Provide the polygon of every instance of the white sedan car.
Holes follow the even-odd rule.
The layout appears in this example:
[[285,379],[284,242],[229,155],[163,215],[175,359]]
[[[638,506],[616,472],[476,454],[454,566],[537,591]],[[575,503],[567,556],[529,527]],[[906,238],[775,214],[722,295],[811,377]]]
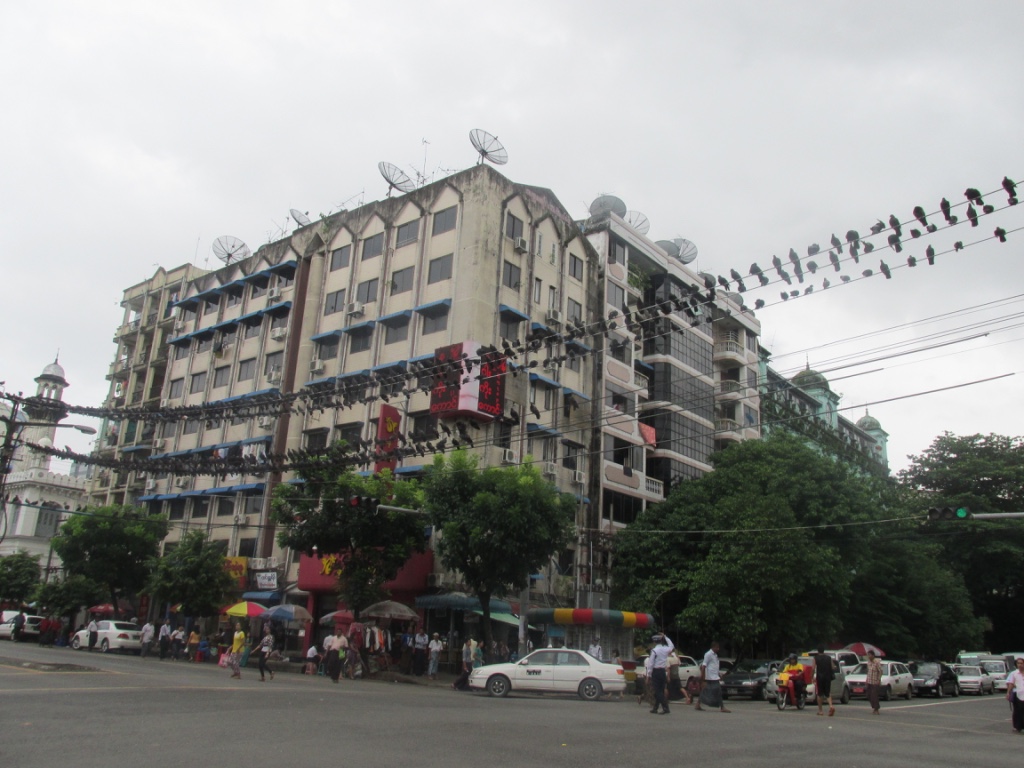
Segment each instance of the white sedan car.
[[[102,652],[107,652],[113,650],[129,650],[137,652],[141,650],[141,630],[136,624],[122,621],[104,620],[97,622],[98,628],[97,648]],[[72,638],[71,645],[74,650],[88,649],[89,634],[87,628],[77,632]]]
[[995,693],[995,684],[993,678],[978,665],[954,665],[953,668],[958,678],[960,688],[963,693],[975,693],[979,695]]
[[512,691],[523,691],[555,693],[575,693],[585,700],[596,700],[605,693],[623,692],[626,686],[622,665],[602,662],[578,650],[549,648],[535,651],[517,662],[488,665],[473,670],[469,679],[470,688],[487,691],[492,696],[503,697]]
[[[889,701],[895,696],[902,696],[909,700],[913,697],[913,675],[905,664],[898,662],[889,662],[881,661],[882,671],[881,682],[879,695],[882,700]],[[848,672],[846,679],[852,694],[860,696],[867,696],[866,676],[867,664],[861,663]]]

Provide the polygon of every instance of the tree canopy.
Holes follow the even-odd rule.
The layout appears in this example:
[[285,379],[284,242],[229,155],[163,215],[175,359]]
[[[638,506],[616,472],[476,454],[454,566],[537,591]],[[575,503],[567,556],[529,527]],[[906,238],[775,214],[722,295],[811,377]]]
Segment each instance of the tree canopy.
[[39,585],[35,593],[35,601],[49,614],[71,617],[81,608],[91,606],[102,600],[104,595],[104,587],[81,575],[70,575],[63,579],[55,579]]
[[420,493],[416,483],[394,478],[389,471],[370,477],[362,477],[347,469],[339,470],[340,462],[333,461],[330,450],[319,465],[301,471],[301,483],[279,485],[276,490],[272,504],[274,522],[281,527],[278,537],[280,544],[310,555],[339,555],[343,565],[338,576],[340,596],[356,612],[387,595],[383,584],[394,577],[413,552],[425,550],[424,519],[405,512],[379,511],[349,504],[353,496],[379,499],[385,505],[417,509],[420,505]]
[[105,587],[112,605],[118,606],[117,594],[134,596],[146,586],[160,543],[167,533],[167,521],[162,515],[152,515],[129,506],[89,507],[81,513],[73,515],[61,526],[60,534],[52,540],[53,549],[61,558],[66,573],[70,576],[79,575]]
[[23,552],[19,552],[0,558],[0,599],[6,600],[16,605],[20,605],[25,602],[35,589],[40,580],[39,557]]
[[543,479],[536,467],[529,461],[514,467],[479,469],[477,457],[458,449],[448,458],[436,456],[423,481],[424,505],[440,534],[436,547],[444,566],[458,572],[479,597],[484,616],[483,629],[485,642],[490,646],[490,597],[510,589],[520,589],[527,583],[529,576],[547,564],[550,558],[564,547],[570,534],[577,503],[571,495],[559,493],[553,484]]
[[156,562],[148,586],[149,593],[158,601],[182,604],[181,612],[188,616],[199,617],[215,615],[223,605],[234,583],[234,578],[226,571],[223,550],[218,544],[207,541],[204,532],[196,530],[187,532],[177,547]]

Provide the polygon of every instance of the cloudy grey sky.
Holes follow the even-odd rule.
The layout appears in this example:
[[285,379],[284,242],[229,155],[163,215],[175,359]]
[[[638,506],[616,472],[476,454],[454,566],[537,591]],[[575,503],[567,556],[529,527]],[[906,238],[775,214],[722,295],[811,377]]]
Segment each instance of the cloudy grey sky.
[[[512,159],[501,171],[517,181],[551,188],[576,217],[600,193],[614,193],[650,218],[652,239],[685,237],[699,245],[699,267],[717,274],[796,251],[895,214],[906,222],[916,204],[934,212],[943,195],[960,204],[965,187],[996,190],[1005,174],[1024,183],[1024,68],[1020,63],[1021,2],[608,2],[248,2],[215,3],[5,3],[0,10],[0,64],[5,119],[0,122],[0,230],[4,237],[0,376],[9,391],[33,391],[33,379],[58,349],[71,385],[67,401],[98,406],[105,396],[122,289],[166,268],[190,261],[216,267],[209,248],[217,235],[236,234],[254,248],[281,233],[291,206],[316,215],[385,196],[378,159],[437,178],[476,161],[466,133],[479,126],[499,135]],[[898,469],[942,432],[1024,434],[1024,413],[1018,404],[1024,372],[1024,329],[1014,329],[1024,293],[1024,204],[932,236],[936,250],[990,238],[996,225],[1010,231],[1007,244],[988,241],[914,268],[834,287],[797,300],[781,303],[777,285],[747,295],[770,303],[758,315],[780,370],[832,369],[841,355],[860,362],[893,344],[924,345],[929,335],[963,328],[942,341],[988,330],[985,338],[834,372],[832,378],[883,368],[833,383],[854,406],[1012,372],[1010,379],[870,407],[890,435],[890,463]],[[898,254],[878,250],[857,268],[902,265],[907,254],[923,258],[923,239]],[[988,308],[927,323],[917,321],[991,302]],[[1002,191],[985,200],[1004,208]]]

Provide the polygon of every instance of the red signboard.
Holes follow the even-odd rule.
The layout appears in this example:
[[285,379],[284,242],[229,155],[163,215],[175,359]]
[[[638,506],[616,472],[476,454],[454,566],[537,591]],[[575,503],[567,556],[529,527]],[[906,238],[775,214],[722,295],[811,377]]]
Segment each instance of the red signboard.
[[[382,404],[379,415],[377,429],[378,453],[383,454],[393,453],[397,450],[398,444],[397,436],[401,422],[401,416],[399,410],[388,404]],[[398,459],[393,457],[380,460],[375,463],[374,472],[378,473],[385,469],[395,470]]]
[[480,343],[475,341],[466,341],[461,343],[439,348],[435,351],[434,366],[434,381],[431,393],[430,413],[444,416],[479,416],[496,417],[503,413],[504,387],[507,362],[504,356],[498,353],[479,354]]

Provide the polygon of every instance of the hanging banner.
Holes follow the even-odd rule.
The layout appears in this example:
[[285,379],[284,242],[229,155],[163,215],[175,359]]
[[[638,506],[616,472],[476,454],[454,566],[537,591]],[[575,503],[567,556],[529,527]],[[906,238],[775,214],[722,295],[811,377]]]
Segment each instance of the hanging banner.
[[[388,404],[381,404],[377,428],[378,451],[381,455],[395,452],[398,447],[397,435],[401,424],[401,414],[396,408]],[[374,466],[374,472],[378,473],[385,469],[394,471],[397,465],[397,458],[392,457],[377,461]]]
[[276,591],[278,586],[278,575],[276,570],[274,571],[265,571],[255,573],[255,577],[257,589],[261,591]]
[[503,413],[505,376],[507,361],[503,355],[496,353],[479,355],[480,342],[466,341],[461,343],[435,349],[434,366],[434,381],[431,393],[430,412],[441,417],[469,416],[479,418],[483,416],[490,418],[499,416]]

